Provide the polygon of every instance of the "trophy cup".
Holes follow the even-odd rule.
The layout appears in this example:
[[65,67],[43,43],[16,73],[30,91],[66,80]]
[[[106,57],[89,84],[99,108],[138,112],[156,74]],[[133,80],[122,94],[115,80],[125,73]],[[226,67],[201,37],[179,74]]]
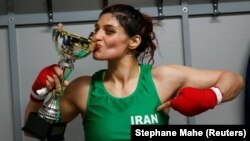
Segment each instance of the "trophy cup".
[[[60,57],[60,59],[58,63],[63,70],[63,78],[61,81],[61,92],[56,91],[52,91],[50,97],[43,105],[38,112],[31,112],[26,122],[24,127],[22,128],[24,131],[41,140],[56,141],[64,140],[64,134],[66,127],[67,123],[61,122],[62,116],[60,110],[60,97],[63,95],[64,91],[63,83],[65,79],[66,81],[74,68],[74,64],[75,60],[81,59],[85,57],[90,54],[93,48],[94,44],[90,38],[92,35],[91,33],[88,39],[71,33],[60,29],[53,29],[52,37],[54,44],[55,49]],[[44,95],[48,93],[48,91],[45,87],[41,89],[36,92],[40,95]]]

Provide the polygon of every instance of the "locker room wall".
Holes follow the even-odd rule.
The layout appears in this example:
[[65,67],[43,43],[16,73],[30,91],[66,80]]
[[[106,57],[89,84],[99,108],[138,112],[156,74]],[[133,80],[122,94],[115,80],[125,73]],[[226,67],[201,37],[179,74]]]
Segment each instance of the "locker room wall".
[[[52,63],[57,63],[58,59],[56,52],[53,48],[51,37],[51,27],[44,25],[29,24],[27,25],[15,26],[14,31],[16,34],[16,43],[17,51],[16,53],[17,57],[16,64],[18,69],[17,74],[19,87],[13,86],[12,77],[14,71],[12,64],[11,55],[14,55],[10,39],[12,38],[11,33],[6,26],[0,26],[0,69],[1,75],[0,88],[1,92],[0,105],[0,136],[9,141],[19,140],[30,141],[36,141],[36,139],[29,138],[24,136],[20,139],[15,139],[15,130],[22,130],[16,128],[16,121],[22,121],[21,126],[23,126],[23,119],[25,108],[29,98],[30,88],[34,79],[41,68]],[[216,17],[210,15],[192,16],[188,18],[189,25],[188,36],[190,43],[190,53],[191,65],[196,68],[215,69],[226,69],[240,73],[244,78],[247,61],[250,50],[250,28],[248,23],[250,23],[250,14],[245,14],[229,14]],[[182,19],[178,17],[170,17],[159,21],[159,26],[155,26],[156,35],[159,42],[159,47],[155,54],[155,65],[166,64],[185,64],[183,34]],[[242,91],[240,96],[230,102],[219,105],[214,109],[191,118],[194,124],[244,124],[244,96]],[[81,75],[90,75],[102,68],[106,68],[106,63],[93,60],[90,55],[86,59],[78,60],[75,64],[75,68],[70,78],[70,81]],[[65,135],[65,140],[82,140],[84,135],[80,116],[68,124]],[[77,34],[87,37],[93,29],[94,22],[73,22],[71,23],[65,23],[65,29]],[[170,124],[188,124],[189,119],[175,111],[170,110]],[[21,117],[15,116],[13,110],[13,105],[20,108]],[[19,88],[20,94],[13,93],[13,88]],[[13,101],[13,97],[20,95],[19,101]]]

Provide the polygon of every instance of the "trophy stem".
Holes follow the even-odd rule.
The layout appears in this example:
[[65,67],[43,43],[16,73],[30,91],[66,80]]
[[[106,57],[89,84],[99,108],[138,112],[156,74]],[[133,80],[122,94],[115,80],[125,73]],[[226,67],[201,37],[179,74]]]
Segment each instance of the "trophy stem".
[[61,60],[61,62],[60,60],[58,64],[60,65],[63,70],[63,77],[61,81],[61,90],[59,94],[57,91],[56,95],[58,96],[62,96],[64,91],[64,81],[68,79],[70,75],[74,68],[74,64],[73,63],[74,61],[70,59],[65,58]]
[[62,114],[61,116],[60,107],[60,102],[59,104],[60,100],[60,97],[59,97],[55,95],[51,95],[50,99],[44,104],[42,108],[39,109],[38,114],[41,118],[45,119],[47,122],[52,123],[59,123],[61,120]]
[[63,82],[63,81],[68,79],[70,75],[73,70],[73,67],[65,67],[64,70],[64,74],[62,84]]

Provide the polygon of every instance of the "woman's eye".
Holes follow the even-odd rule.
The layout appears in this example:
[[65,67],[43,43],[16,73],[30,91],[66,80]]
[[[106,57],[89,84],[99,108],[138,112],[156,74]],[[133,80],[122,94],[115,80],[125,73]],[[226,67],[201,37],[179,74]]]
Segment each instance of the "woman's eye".
[[107,35],[108,34],[109,35],[115,33],[115,32],[116,31],[112,30],[109,29],[105,31]]

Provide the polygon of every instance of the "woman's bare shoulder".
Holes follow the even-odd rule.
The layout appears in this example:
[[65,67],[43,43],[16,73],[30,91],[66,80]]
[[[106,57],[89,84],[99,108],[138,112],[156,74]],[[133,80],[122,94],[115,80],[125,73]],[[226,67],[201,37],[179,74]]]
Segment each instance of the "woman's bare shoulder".
[[183,66],[179,65],[175,65],[170,64],[172,65],[165,65],[155,66],[152,71],[152,73],[153,79],[158,87],[158,88],[170,86],[174,89],[180,88],[181,86],[185,84],[187,78],[185,72],[184,74]]
[[91,76],[81,76],[75,79],[71,82],[69,84],[66,89],[66,93],[70,93],[72,96],[72,94],[81,95],[87,93],[90,86],[91,80]]
[[178,65],[162,65],[158,66],[154,66],[152,70],[152,74],[154,82],[160,98],[161,102],[168,100],[175,95],[179,88],[182,87],[185,82],[185,75],[183,74],[181,69],[179,69],[179,67],[182,68],[182,66]]
[[160,77],[158,78],[173,77],[181,77],[179,78],[183,77],[183,69],[185,69],[185,67],[181,65],[174,64],[170,64],[168,65],[164,65],[154,66],[152,72],[154,77],[155,76],[156,78]]
[[82,112],[85,112],[87,103],[88,95],[91,82],[91,76],[81,76],[75,79],[71,82],[70,82],[68,86],[66,87],[65,92],[62,98],[64,100],[74,105],[78,109]]

